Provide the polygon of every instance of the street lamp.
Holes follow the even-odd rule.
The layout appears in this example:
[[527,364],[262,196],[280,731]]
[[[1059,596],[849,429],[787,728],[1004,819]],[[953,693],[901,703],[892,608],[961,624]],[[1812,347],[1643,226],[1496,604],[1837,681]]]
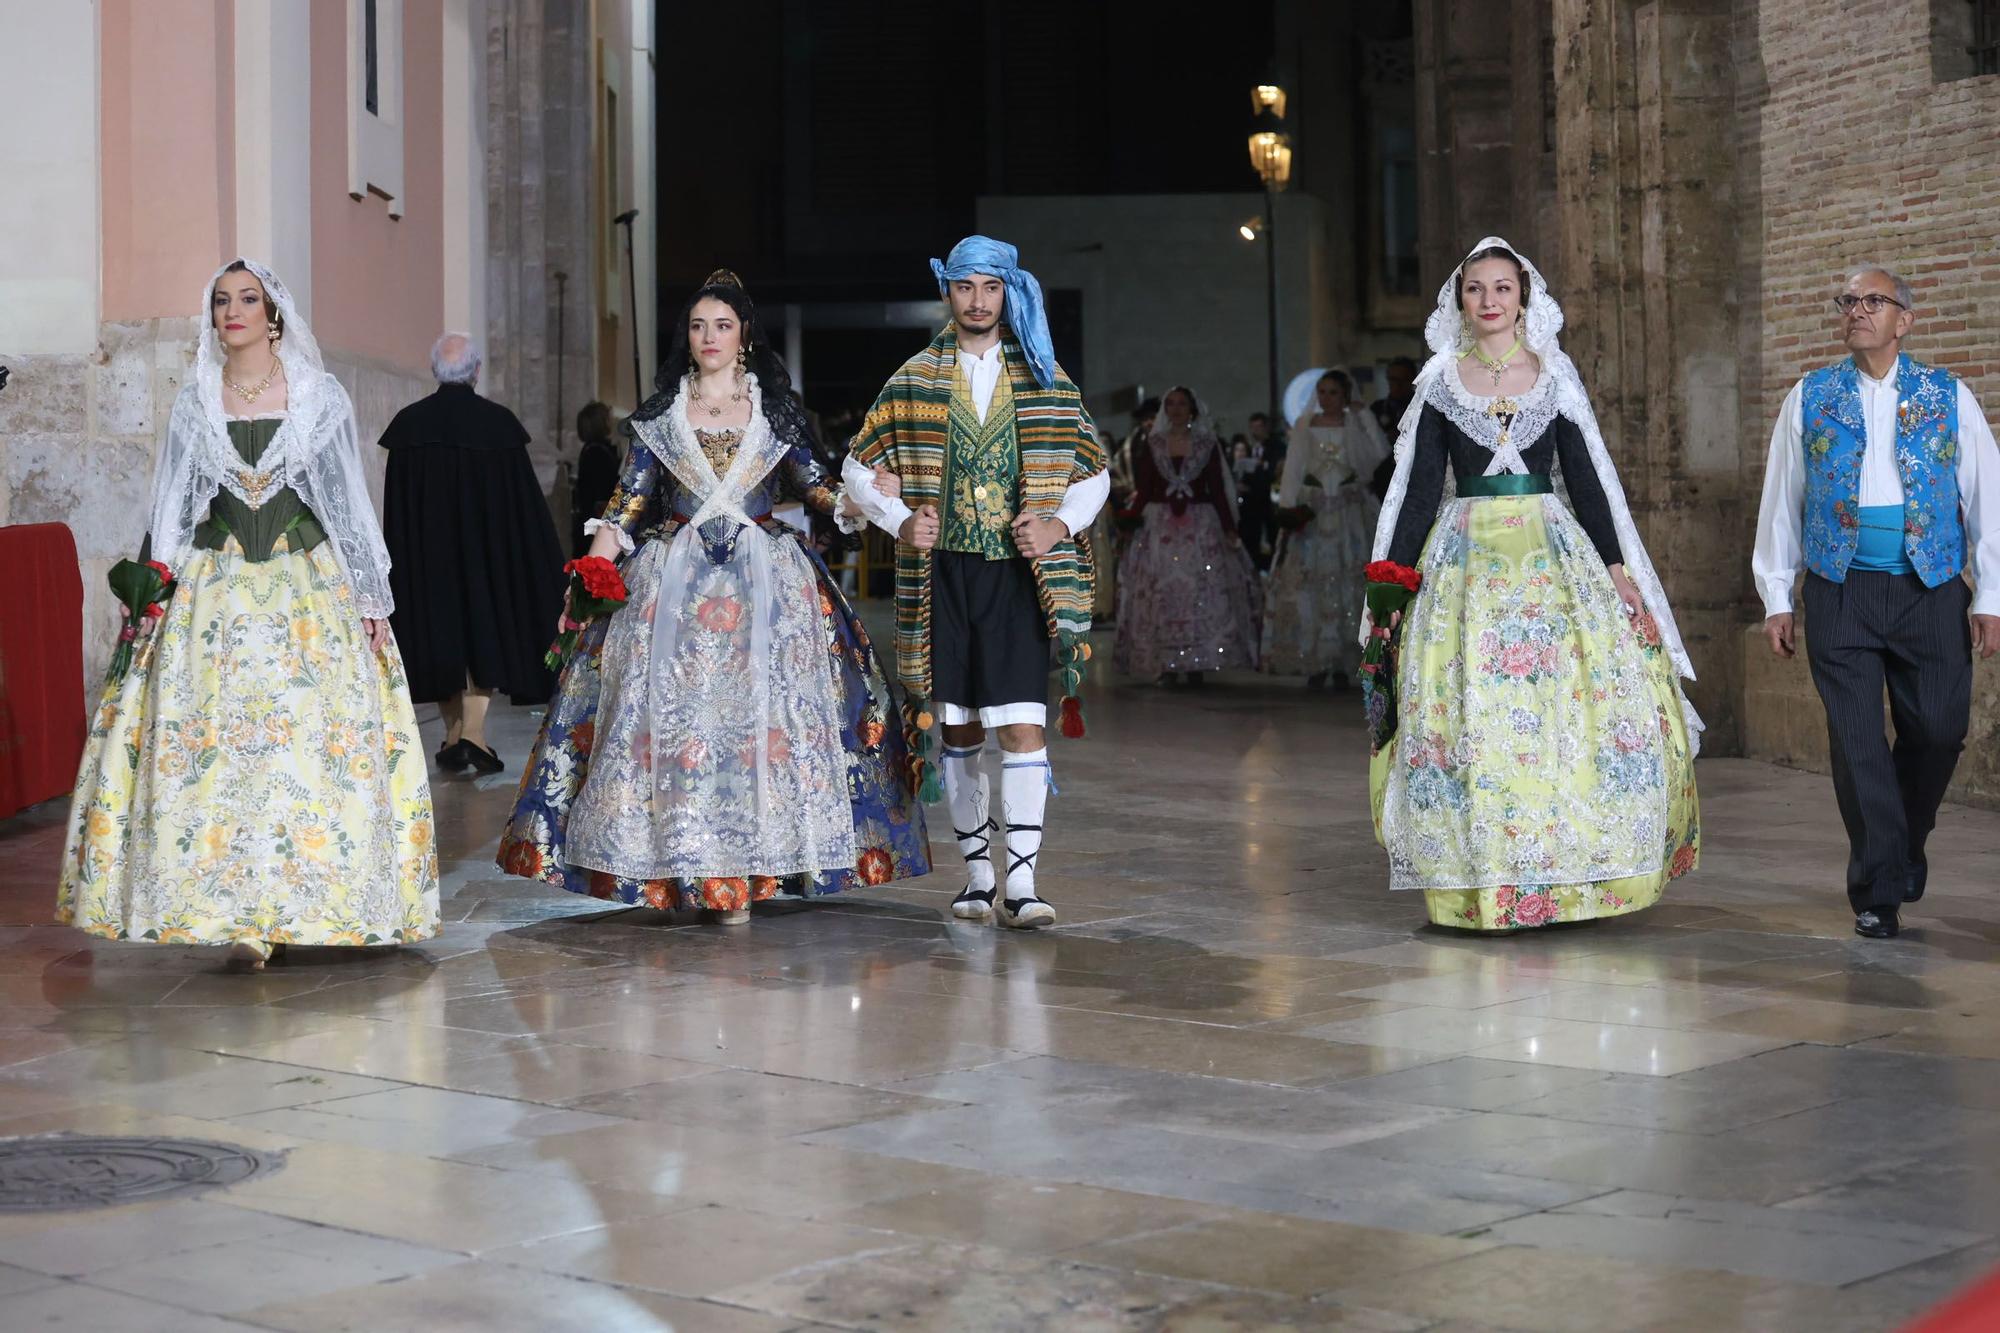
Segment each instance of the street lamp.
[[[1279,422],[1279,367],[1274,198],[1290,182],[1292,150],[1289,138],[1284,131],[1285,91],[1273,78],[1254,86],[1251,93],[1254,118],[1248,145],[1251,162],[1265,189],[1265,206],[1261,229],[1266,246],[1267,272],[1268,353],[1269,359],[1268,388],[1269,409],[1274,426]],[[1248,240],[1255,229],[1247,225],[1240,229]]]

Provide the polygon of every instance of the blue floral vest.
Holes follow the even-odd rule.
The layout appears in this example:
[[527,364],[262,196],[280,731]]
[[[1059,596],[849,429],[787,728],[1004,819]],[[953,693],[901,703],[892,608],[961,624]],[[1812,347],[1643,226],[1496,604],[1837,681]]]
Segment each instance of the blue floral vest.
[[[1967,556],[1957,480],[1958,449],[1957,379],[1949,372],[1902,355],[1896,372],[1897,412],[1896,466],[1904,488],[1905,549],[1915,571],[1927,587],[1936,587],[1961,574]],[[1851,359],[1807,373],[1802,386],[1803,441],[1807,463],[1804,511],[1805,564],[1811,571],[1832,582],[1843,582],[1858,545],[1860,526],[1859,486],[1867,435],[1857,369]]]

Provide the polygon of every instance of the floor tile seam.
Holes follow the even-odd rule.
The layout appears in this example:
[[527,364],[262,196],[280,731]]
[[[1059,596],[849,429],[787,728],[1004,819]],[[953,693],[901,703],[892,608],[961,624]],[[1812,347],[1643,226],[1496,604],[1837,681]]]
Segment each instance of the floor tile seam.
[[[389,1244],[414,1246],[470,1260],[477,1258],[477,1252],[456,1249],[434,1241],[417,1242],[356,1227],[270,1212],[247,1200],[236,1200],[228,1197],[229,1187],[199,1198],[203,1201],[231,1207],[240,1211],[292,1224],[295,1229],[334,1232]],[[176,1251],[171,1254],[156,1257],[175,1257],[213,1248],[221,1248],[238,1242],[223,1242],[217,1246],[200,1246],[188,1251]],[[261,1236],[252,1239],[264,1240]]]
[[[500,1252],[524,1245],[538,1245],[622,1223],[611,1223],[495,1248],[475,1256],[474,1261],[624,1291],[717,1305],[780,1318],[801,1318],[789,1311],[722,1299],[728,1292],[785,1278],[811,1269],[878,1258],[940,1242],[941,1238],[913,1236],[877,1228],[838,1224],[852,1229],[874,1232],[895,1240],[893,1244],[834,1256],[760,1276],[721,1291],[703,1294],[540,1267],[523,1259],[507,1258]],[[850,1324],[822,1316],[811,1316],[812,1321],[853,1329],[858,1333],[878,1333],[879,1326]],[[801,1219],[727,1205],[702,1204],[698,1207],[727,1206],[734,1211],[752,1213],[767,1220],[794,1223]],[[651,1216],[625,1220],[630,1223],[657,1220]]]
[[[123,1212],[115,1205],[111,1207],[75,1210],[67,1214],[68,1220],[14,1239],[34,1241],[53,1233],[91,1227],[93,1219],[101,1218],[114,1223]],[[256,1241],[263,1237],[246,1237],[233,1240],[197,1242],[182,1248],[169,1247],[146,1256],[144,1263],[177,1258]],[[132,1266],[129,1259],[121,1257],[103,1266],[78,1273],[52,1273],[20,1258],[8,1258],[5,1263],[41,1274],[53,1281],[83,1283],[95,1274],[109,1268]],[[234,1186],[201,1188],[178,1198],[145,1201],[156,1207],[170,1207],[177,1203],[218,1204],[225,1202],[223,1195]],[[307,1228],[315,1224],[292,1218],[277,1218],[281,1230]],[[33,1216],[29,1214],[11,1214],[15,1216]]]
[[[1685,1214],[1679,1207],[1651,1213],[1593,1213],[1576,1210],[1592,1200],[1580,1200],[1530,1215],[1645,1222],[1677,1222],[1705,1228],[1737,1227],[1745,1231],[1792,1237],[1810,1245],[1836,1240],[1879,1243],[1898,1241],[1890,1232],[1929,1232],[1927,1239],[1909,1238],[1901,1242],[1916,1246],[1931,1243],[1945,1244],[1944,1250],[1909,1261],[1920,1264],[1993,1242],[2000,1234],[1893,1221],[1884,1222],[1860,1215],[1819,1210],[1788,1210],[1780,1206],[1663,1193],[1657,1190],[1620,1189],[1611,1192],[1645,1194],[1668,1199],[1675,1205],[1685,1204],[1741,1210],[1759,1215],[1776,1212],[1805,1222],[1822,1221],[1822,1226],[1781,1227],[1757,1218],[1707,1218]],[[1806,1285],[1831,1288],[1854,1285],[1850,1282],[1829,1283],[1804,1278],[1777,1278]],[[1885,1270],[1854,1281],[1866,1281],[1895,1270]],[[1825,1223],[1852,1223],[1843,1227]]]
[[[1520,1107],[1542,1098],[1529,1098],[1524,1102],[1493,1108],[1496,1112],[1555,1120],[1601,1128],[1635,1129],[1651,1133],[1670,1133],[1698,1139],[1717,1139],[1736,1134],[1742,1130],[1807,1111],[1823,1109],[1840,1101],[1852,1099],[1836,1097],[1830,1101],[1764,1118],[1720,1127],[1710,1130],[1673,1130],[1606,1120],[1594,1120],[1554,1112],[1524,1111]],[[1646,1075],[1633,1075],[1633,1077],[1661,1077]]]
[[65,1280],[67,1285],[86,1288],[99,1293],[134,1301],[198,1319],[213,1321],[225,1327],[233,1326],[248,1329],[269,1328],[273,1326],[251,1323],[237,1314],[222,1314],[189,1306],[150,1295],[143,1296],[116,1288],[106,1287],[83,1280]]
[[[319,1069],[313,1066],[298,1065],[293,1067],[313,1069],[317,1072],[332,1073],[350,1077],[373,1078],[397,1084],[394,1088],[381,1088],[345,1093],[316,1102],[238,1113],[222,1118],[219,1123],[226,1123],[254,1116],[286,1111],[310,1110],[361,1123],[391,1124],[400,1123],[353,1115],[329,1109],[340,1103],[410,1089],[418,1089],[485,1098],[535,1107],[542,1110],[575,1112],[581,1114],[603,1114],[577,1111],[575,1107],[497,1094],[476,1092],[441,1085],[353,1073],[349,1071]],[[307,1140],[311,1142],[336,1142],[328,1140]],[[626,1117],[608,1117],[615,1119],[630,1119]],[[676,1080],[660,1080],[668,1083]]]
[[[1913,1259],[1906,1263],[1854,1281],[1839,1284],[1832,1289],[1842,1291],[1891,1277],[1908,1269],[1940,1262],[1990,1244],[1996,1239],[2000,1239],[1999,1233],[1932,1255]],[[1956,1282],[1953,1291],[1961,1290],[1971,1284],[1967,1282]]]

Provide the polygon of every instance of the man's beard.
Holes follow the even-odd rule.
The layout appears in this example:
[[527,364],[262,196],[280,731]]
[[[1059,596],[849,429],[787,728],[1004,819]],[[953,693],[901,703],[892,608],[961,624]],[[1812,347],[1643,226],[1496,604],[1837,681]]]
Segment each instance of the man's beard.
[[961,333],[976,335],[982,335],[993,330],[1001,320],[999,314],[988,314],[981,323],[974,323],[971,317],[964,315],[955,316],[955,321]]

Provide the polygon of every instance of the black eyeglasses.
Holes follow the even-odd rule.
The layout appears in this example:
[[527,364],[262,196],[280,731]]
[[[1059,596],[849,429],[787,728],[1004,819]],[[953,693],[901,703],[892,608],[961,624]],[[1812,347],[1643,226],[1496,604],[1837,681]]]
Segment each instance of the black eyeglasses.
[[1901,310],[1909,310],[1909,306],[1892,297],[1877,293],[1858,296],[1847,292],[1834,298],[1833,303],[1837,311],[1844,316],[1851,314],[1858,305],[1872,315],[1879,314],[1886,308],[1893,306]]

